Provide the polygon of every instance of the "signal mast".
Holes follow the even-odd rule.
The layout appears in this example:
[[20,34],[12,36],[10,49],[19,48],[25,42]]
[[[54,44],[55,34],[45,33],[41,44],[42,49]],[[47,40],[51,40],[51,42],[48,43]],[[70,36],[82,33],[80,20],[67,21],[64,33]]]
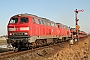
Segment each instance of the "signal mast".
[[77,15],[78,17],[78,12],[83,12],[85,10],[81,9],[83,10],[77,10],[77,9],[73,12],[75,12],[75,16],[76,24],[75,23],[76,27],[75,30],[76,28],[76,37],[78,41],[78,31],[80,27],[78,24],[79,19],[78,19]]

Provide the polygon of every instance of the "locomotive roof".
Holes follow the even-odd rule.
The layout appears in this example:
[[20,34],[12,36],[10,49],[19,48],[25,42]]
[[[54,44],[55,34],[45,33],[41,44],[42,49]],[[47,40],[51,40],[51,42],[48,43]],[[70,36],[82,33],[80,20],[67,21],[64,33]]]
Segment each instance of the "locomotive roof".
[[49,22],[55,23],[55,22],[50,20],[46,18],[43,18],[36,15],[26,13],[24,14],[18,14],[13,16],[17,16],[19,15],[24,16],[28,16],[35,17],[41,19],[42,19]]
[[62,24],[60,23],[55,23],[58,24]]
[[67,27],[69,26],[59,23],[55,23],[58,24],[63,25],[63,26]]
[[72,29],[76,29],[74,28],[69,28]]

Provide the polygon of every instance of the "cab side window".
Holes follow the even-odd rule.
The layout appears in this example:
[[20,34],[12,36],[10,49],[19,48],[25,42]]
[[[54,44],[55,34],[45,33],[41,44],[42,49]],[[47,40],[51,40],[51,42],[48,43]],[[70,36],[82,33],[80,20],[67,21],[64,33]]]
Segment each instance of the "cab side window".
[[32,22],[35,23],[35,19],[33,18],[32,17]]
[[38,23],[41,24],[40,18],[39,20],[38,18]]
[[44,21],[42,20],[41,19],[41,24],[44,25]]
[[37,20],[36,21],[37,24],[41,24],[41,22],[39,19]]

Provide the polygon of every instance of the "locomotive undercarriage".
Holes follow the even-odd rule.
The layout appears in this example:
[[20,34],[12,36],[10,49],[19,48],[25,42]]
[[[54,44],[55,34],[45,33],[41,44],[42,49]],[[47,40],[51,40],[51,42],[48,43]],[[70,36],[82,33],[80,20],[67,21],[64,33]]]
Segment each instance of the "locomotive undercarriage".
[[11,44],[15,50],[21,50],[23,48],[27,48],[28,46],[28,38],[26,37],[8,37],[7,42],[10,46]]
[[[7,43],[12,45],[14,49],[19,51],[23,49],[23,48],[27,49],[31,49],[37,47],[44,46],[45,45],[54,44],[59,42],[67,40],[66,39],[66,37],[65,37],[61,39],[57,38],[58,37],[50,38],[45,38],[43,39],[39,36],[33,37],[35,36],[32,36],[28,37],[8,37]],[[37,38],[36,39],[36,37],[37,37]],[[31,39],[32,39],[32,40],[31,41]],[[34,41],[34,39],[35,39],[35,40]]]

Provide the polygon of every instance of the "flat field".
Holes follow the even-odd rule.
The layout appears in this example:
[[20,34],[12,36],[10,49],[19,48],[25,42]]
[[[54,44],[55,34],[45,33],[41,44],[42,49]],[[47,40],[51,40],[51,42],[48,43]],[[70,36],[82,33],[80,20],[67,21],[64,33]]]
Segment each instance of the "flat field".
[[7,44],[7,41],[5,40],[0,40],[0,45],[3,44]]

